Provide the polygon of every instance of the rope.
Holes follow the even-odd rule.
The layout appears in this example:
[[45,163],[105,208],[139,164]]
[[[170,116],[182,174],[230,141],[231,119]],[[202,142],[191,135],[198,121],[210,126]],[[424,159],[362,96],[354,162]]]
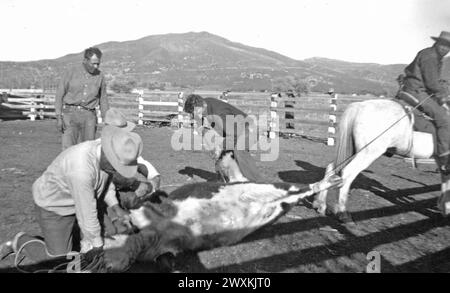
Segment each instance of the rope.
[[58,265],[52,269],[43,269],[31,271],[27,271],[20,268],[19,264],[25,259],[26,255],[21,255],[22,250],[24,250],[27,245],[31,243],[36,242],[42,244],[45,249],[46,254],[52,258],[56,258],[65,256],[66,257],[70,255],[76,255],[79,253],[73,252],[68,254],[54,255],[50,254],[48,251],[44,241],[38,239],[35,239],[27,241],[26,242],[22,244],[15,254],[14,261],[14,267],[19,271],[23,273],[53,273],[60,269],[64,266],[68,267],[67,266],[71,261],[66,262]]
[[344,165],[350,160],[351,160],[359,153],[370,145],[376,140],[393,127],[404,118],[406,117],[420,106],[426,101],[434,95],[435,94],[432,94],[428,96],[414,107],[410,110],[405,110],[406,113],[399,119],[396,121],[394,123],[364,146],[354,154],[351,156],[347,158],[342,162],[336,166],[331,170],[325,174],[325,177],[335,173],[335,170]]
[[[165,185],[161,185],[160,188],[171,187],[179,187],[184,185],[185,184],[187,183],[179,183],[177,184],[171,184]],[[193,183],[197,183],[195,182],[197,181],[193,182]]]

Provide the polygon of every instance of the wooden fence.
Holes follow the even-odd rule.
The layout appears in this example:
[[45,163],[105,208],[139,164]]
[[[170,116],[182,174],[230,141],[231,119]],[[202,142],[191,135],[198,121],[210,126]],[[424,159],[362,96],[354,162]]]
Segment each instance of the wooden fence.
[[42,94],[30,94],[18,93],[12,94],[2,93],[0,99],[1,99],[2,115],[0,118],[7,119],[19,119],[24,117],[28,117],[34,121],[38,117],[42,119],[46,117],[55,117],[54,108],[54,97],[49,97]]
[[[174,126],[180,127],[184,125],[191,125],[190,117],[183,112],[184,99],[188,94],[193,93],[206,97],[219,98],[237,107],[258,120],[257,124],[260,129],[267,130],[269,136],[273,138],[281,134],[295,135],[320,140],[329,145],[335,145],[336,126],[344,110],[350,103],[364,100],[370,97],[348,96],[333,93],[329,94],[309,94],[305,96],[296,97],[292,95],[261,93],[235,92],[201,91],[186,92],[170,91],[141,91],[134,94],[109,94],[110,106],[121,110],[128,120],[135,122],[141,125],[149,123],[170,123]],[[30,93],[11,92],[0,96],[3,100],[0,107],[6,107],[34,120],[38,117],[42,119],[54,116],[54,92]],[[265,116],[266,119],[257,119]]]

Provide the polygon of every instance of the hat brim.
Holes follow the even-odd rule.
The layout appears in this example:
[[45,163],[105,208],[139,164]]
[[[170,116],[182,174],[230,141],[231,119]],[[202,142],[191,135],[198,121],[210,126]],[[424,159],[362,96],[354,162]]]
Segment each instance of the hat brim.
[[431,37],[434,41],[444,44],[449,47],[450,47],[450,41],[448,40],[437,37]]
[[105,123],[105,126],[113,126],[123,130],[126,131],[130,132],[134,130],[136,126],[136,124],[132,122],[128,121],[127,120],[126,126],[117,126],[113,124]]
[[124,127],[120,129],[122,129],[126,131],[130,131],[129,132],[135,129],[136,125],[135,123],[128,121],[127,120],[127,125]]
[[[101,146],[104,153],[109,162],[119,174],[127,178],[131,178],[136,176],[137,172],[137,161],[135,165],[130,165],[128,166],[121,164],[113,149],[112,144],[112,139],[115,134],[122,131],[127,131],[122,128],[120,128],[113,126],[108,125],[103,128],[101,135]],[[130,133],[133,134],[135,133]]]

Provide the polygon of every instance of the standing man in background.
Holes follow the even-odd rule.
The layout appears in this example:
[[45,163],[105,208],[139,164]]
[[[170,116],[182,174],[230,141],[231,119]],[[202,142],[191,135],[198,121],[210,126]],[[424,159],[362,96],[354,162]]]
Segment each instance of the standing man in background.
[[75,66],[67,71],[64,75],[58,87],[55,98],[55,112],[57,120],[57,128],[62,134],[62,146],[63,150],[78,143],[89,140],[94,140],[96,131],[97,124],[96,107],[100,105],[101,115],[103,119],[109,107],[106,90],[106,83],[104,75],[99,69],[102,53],[98,48],[92,47],[84,50],[84,59],[82,64]]

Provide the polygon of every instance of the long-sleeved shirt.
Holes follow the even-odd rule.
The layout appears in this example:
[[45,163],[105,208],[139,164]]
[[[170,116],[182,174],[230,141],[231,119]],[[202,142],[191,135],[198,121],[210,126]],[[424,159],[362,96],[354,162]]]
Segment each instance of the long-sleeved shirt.
[[421,92],[425,92],[428,94],[434,94],[434,98],[440,102],[448,96],[447,88],[444,85],[440,83],[442,63],[443,56],[439,54],[435,47],[430,47],[424,49],[419,52],[411,64],[405,68],[405,87],[408,89]]
[[[214,130],[221,136],[225,138],[223,148],[227,149],[232,146],[227,144],[237,145],[238,141],[238,137],[244,134],[248,136],[249,129],[254,121],[247,119],[248,115],[239,109],[227,103],[217,99],[211,98],[206,98],[203,100],[207,103],[206,117],[207,121]],[[235,119],[231,120],[227,121],[227,119]]]
[[93,74],[88,73],[82,63],[70,69],[65,73],[58,86],[55,97],[55,114],[59,116],[62,112],[63,105],[66,104],[81,106],[85,108],[94,110],[96,106],[100,106],[101,115],[104,119],[106,111],[109,109],[109,103],[107,98],[106,83],[103,73],[98,70]]
[[34,183],[32,188],[33,196],[35,203],[42,208],[62,216],[72,215],[75,214],[79,225],[83,235],[83,241],[95,247],[102,246],[103,242],[101,235],[101,227],[98,219],[97,210],[97,200],[104,197],[104,200],[109,207],[119,203],[115,195],[115,186],[111,181],[108,174],[100,169],[101,139],[92,141],[87,141],[71,147],[59,154],[46,170]]

